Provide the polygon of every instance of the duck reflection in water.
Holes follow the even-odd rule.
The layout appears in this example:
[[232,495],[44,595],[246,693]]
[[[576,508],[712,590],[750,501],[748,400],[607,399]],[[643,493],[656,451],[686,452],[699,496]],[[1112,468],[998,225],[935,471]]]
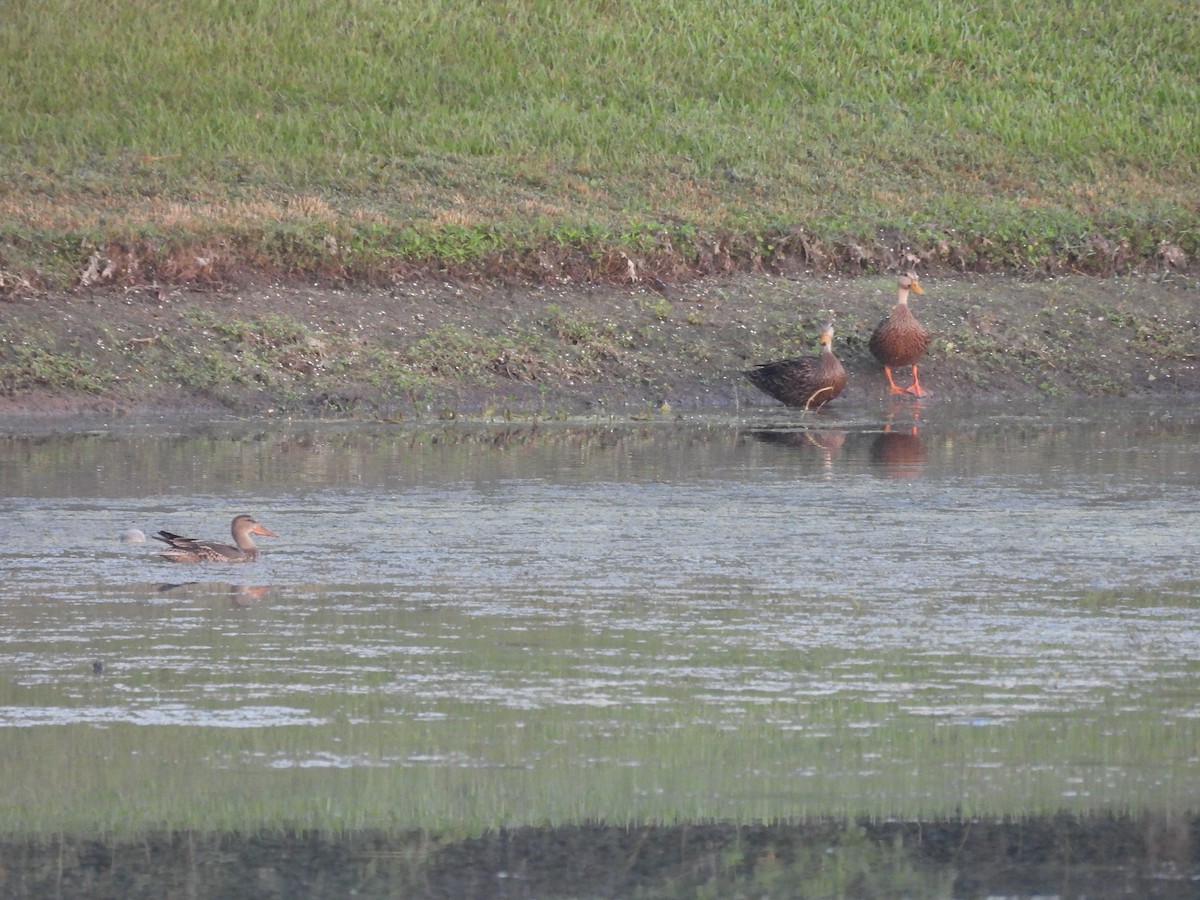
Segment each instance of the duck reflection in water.
[[905,480],[917,478],[923,474],[926,454],[924,445],[919,435],[918,425],[914,423],[898,429],[888,424],[872,443],[870,450],[871,462],[876,469],[889,477]]
[[273,590],[274,585],[259,585],[255,586],[240,584],[232,584],[192,581],[181,583],[162,583],[157,586],[157,590],[163,593],[183,588],[197,588],[203,593],[228,593],[232,606],[241,608],[253,605]]
[[843,430],[821,429],[796,431],[792,430],[782,431],[762,429],[746,432],[762,443],[791,447],[799,449],[815,448],[822,455],[822,467],[827,470],[832,469],[833,457],[842,449],[847,437],[847,432]]
[[247,607],[259,601],[273,589],[272,585],[249,586],[245,585],[229,585],[229,591],[232,605],[236,607]]

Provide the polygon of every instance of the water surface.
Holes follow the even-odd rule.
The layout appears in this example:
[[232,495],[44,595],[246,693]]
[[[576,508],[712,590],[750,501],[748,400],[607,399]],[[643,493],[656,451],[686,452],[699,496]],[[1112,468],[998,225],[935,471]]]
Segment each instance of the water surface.
[[[385,426],[129,424],[61,434],[24,430],[0,438],[0,604],[0,740],[10,771],[0,802],[14,829],[269,825],[451,827],[604,821],[766,821],[816,815],[908,816],[1193,809],[1200,792],[1200,640],[1195,603],[1200,585],[1200,411],[1112,405],[1049,410],[898,405],[874,415],[760,409],[744,415],[613,422]],[[153,543],[121,544],[125,528],[223,537],[237,512],[250,512],[281,536],[261,539],[262,559],[250,565],[179,566],[156,558]]]

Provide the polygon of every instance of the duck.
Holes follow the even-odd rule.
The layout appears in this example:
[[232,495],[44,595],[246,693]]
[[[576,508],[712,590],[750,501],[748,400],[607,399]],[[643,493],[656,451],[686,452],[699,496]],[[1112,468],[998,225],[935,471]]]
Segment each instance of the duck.
[[821,351],[818,357],[790,358],[761,364],[743,372],[744,376],[761,391],[789,406],[807,409],[822,407],[841,393],[847,381],[846,371],[832,351],[833,325],[827,322],[820,331],[819,340]]
[[[875,329],[869,341],[869,347],[872,354],[883,366],[888,381],[890,394],[910,394],[920,397],[928,396],[919,383],[917,364],[928,348],[931,338],[930,332],[915,319],[908,305],[909,293],[923,295],[917,275],[911,271],[898,277],[898,301]],[[898,386],[893,379],[892,368],[912,366],[912,384],[906,388]]]
[[195,563],[200,562],[248,562],[258,558],[258,549],[251,535],[277,537],[276,533],[263,526],[248,514],[239,514],[232,520],[231,529],[234,545],[185,537],[166,531],[159,531],[153,538],[167,544],[169,548],[159,553],[163,558],[175,562]]

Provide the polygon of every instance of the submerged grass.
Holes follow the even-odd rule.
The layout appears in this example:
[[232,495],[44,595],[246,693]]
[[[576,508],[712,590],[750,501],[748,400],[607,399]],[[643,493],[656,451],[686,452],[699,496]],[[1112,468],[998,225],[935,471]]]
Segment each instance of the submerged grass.
[[477,5],[288,2],[125,4],[97,16],[79,0],[16,4],[0,25],[0,227],[4,234],[0,271],[64,280],[76,276],[92,247],[119,258],[113,279],[218,279],[237,267],[364,277],[425,267],[496,267],[534,277],[550,265],[572,275],[613,279],[629,274],[605,249],[620,248],[648,271],[771,263],[788,253],[831,268],[873,268],[908,244],[937,262],[962,268],[1039,266],[1053,260],[1084,268],[1120,267],[1154,256],[1163,240],[1187,257],[1200,251],[1196,187],[1200,164],[1194,48],[1200,41],[1200,20],[1188,3],[1148,0],[1102,7],[1059,0],[1023,11],[996,0],[962,7],[921,0],[900,10],[858,0],[730,6],[710,0],[666,7],[652,2],[555,4],[543,0]]
[[7,833],[45,834],[63,830],[123,835],[156,828],[205,830],[415,828],[468,832],[530,824],[796,821],[816,817],[929,818],[964,816],[1012,817],[1071,811],[1189,811],[1195,774],[1188,734],[1146,716],[1126,717],[1122,729],[1102,721],[1045,719],[981,726],[899,717],[873,703],[803,704],[804,728],[790,729],[770,720],[775,707],[750,720],[713,727],[710,707],[615,713],[605,722],[593,716],[447,708],[451,722],[422,720],[390,725],[388,697],[351,701],[339,724],[265,728],[200,728],[124,725],[7,729],[3,745],[12,772],[20,772],[0,797]]

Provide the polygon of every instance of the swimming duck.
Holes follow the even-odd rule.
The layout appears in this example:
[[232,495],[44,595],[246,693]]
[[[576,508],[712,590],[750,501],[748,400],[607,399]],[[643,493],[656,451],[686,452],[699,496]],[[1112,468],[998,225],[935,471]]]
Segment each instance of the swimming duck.
[[[877,327],[870,338],[869,347],[872,353],[883,365],[891,394],[911,393],[918,397],[928,396],[918,383],[917,364],[928,348],[931,337],[930,332],[915,319],[908,306],[909,292],[919,295],[923,294],[916,273],[909,272],[898,277],[898,300],[886,317]],[[913,382],[908,388],[900,388],[893,380],[892,367],[911,366]]]
[[159,531],[153,538],[169,545],[169,549],[161,552],[162,557],[174,562],[245,562],[255,560],[258,556],[258,548],[250,535],[278,536],[275,532],[268,530],[249,515],[241,514],[232,519],[231,531],[234,541],[234,545],[212,541],[192,539],[165,531]]
[[761,364],[743,373],[758,389],[789,406],[808,408],[818,408],[838,396],[844,388],[847,378],[844,367],[832,351],[833,325],[827,323],[820,332],[819,341],[822,349],[820,355],[814,358],[790,358]]

